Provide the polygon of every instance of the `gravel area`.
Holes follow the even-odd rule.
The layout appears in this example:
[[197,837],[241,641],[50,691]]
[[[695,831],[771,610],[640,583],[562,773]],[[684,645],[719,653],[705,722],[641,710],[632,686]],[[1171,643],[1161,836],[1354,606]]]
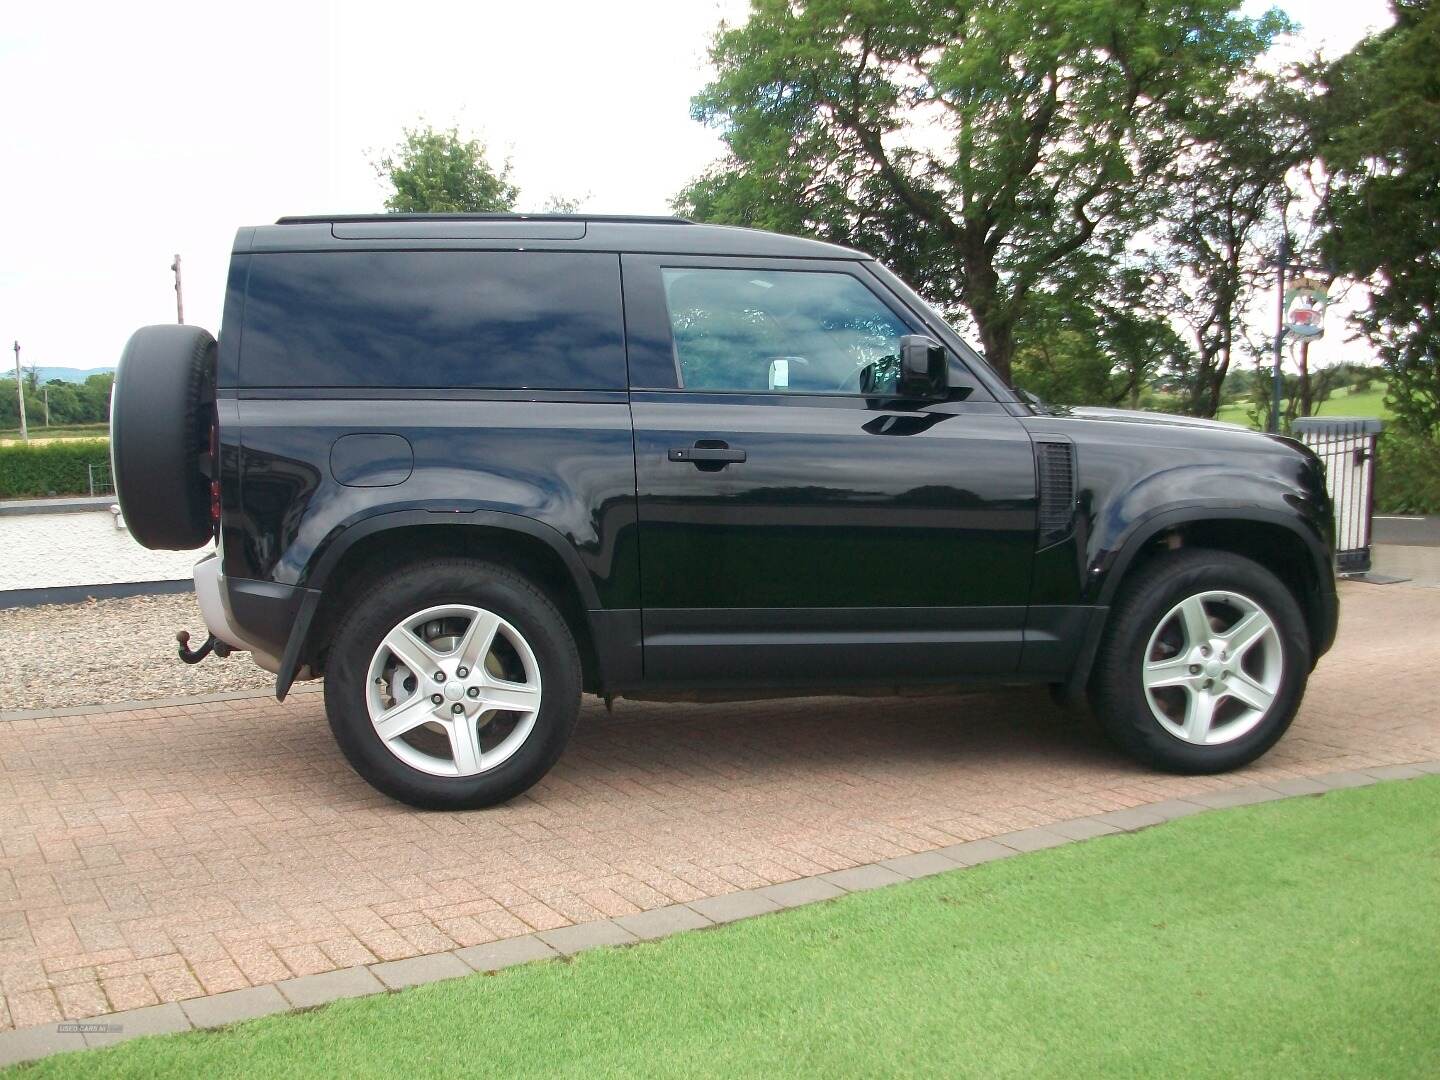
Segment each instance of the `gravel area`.
[[274,689],[274,676],[253,664],[245,652],[221,660],[211,656],[198,665],[186,665],[176,657],[175,632],[186,628],[197,642],[207,633],[193,593],[185,593],[0,610],[0,710],[65,707],[253,689]]

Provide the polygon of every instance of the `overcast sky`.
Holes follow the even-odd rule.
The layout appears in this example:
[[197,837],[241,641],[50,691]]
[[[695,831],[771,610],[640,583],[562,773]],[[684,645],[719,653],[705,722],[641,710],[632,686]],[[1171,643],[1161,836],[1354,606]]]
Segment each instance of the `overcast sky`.
[[[25,364],[87,368],[112,365],[134,327],[175,318],[169,261],[182,252],[187,321],[218,330],[225,270],[235,229],[289,214],[380,211],[385,193],[368,162],[419,117],[481,135],[495,158],[512,157],[523,209],[539,209],[549,195],[580,196],[593,212],[666,213],[670,197],[720,152],[719,139],[689,117],[689,99],[706,82],[706,44],[720,18],[743,19],[745,0],[627,0],[612,4],[532,0],[521,4],[439,0],[209,3],[65,3],[9,4],[0,31],[0,144],[4,149],[0,175],[0,342],[20,341]],[[1295,50],[1339,52],[1389,19],[1385,0],[1284,0],[1279,5],[1305,26]]]

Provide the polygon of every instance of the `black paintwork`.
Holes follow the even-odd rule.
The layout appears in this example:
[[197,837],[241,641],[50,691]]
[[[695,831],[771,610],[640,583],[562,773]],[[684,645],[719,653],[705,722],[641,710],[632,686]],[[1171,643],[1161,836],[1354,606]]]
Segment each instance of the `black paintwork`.
[[[1124,568],[1156,537],[1195,522],[1242,520],[1284,530],[1312,564],[1311,628],[1317,655],[1330,645],[1335,619],[1328,502],[1316,459],[1296,444],[1219,424],[1096,410],[1047,412],[1022,402],[904,285],[862,254],[808,240],[671,221],[410,217],[307,220],[239,232],[218,351],[223,556],[233,618],[283,660],[280,693],[298,669],[323,663],[326,582],[343,580],[349,552],[392,530],[442,526],[483,554],[496,529],[552,555],[589,623],[597,691],[639,693],[705,688],[735,691],[995,679],[1082,683]],[[659,268],[694,265],[851,273],[910,329],[946,345],[950,388],[936,399],[827,394],[699,393],[678,388]],[[1034,439],[1057,436],[1073,444],[1078,477],[1074,517],[1057,539],[1038,536]]]

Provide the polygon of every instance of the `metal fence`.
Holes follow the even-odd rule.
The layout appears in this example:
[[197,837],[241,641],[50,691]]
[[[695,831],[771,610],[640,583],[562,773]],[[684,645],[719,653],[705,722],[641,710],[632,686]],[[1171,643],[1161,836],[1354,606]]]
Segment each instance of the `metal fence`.
[[1363,573],[1371,568],[1371,533],[1374,503],[1374,487],[1377,440],[1383,428],[1381,420],[1368,418],[1310,418],[1295,419],[1291,428],[1300,439],[1320,456],[1325,466],[1327,487],[1334,504],[1337,569],[1342,573]]
[[114,490],[110,462],[87,464],[87,478],[89,494],[95,496],[113,494]]

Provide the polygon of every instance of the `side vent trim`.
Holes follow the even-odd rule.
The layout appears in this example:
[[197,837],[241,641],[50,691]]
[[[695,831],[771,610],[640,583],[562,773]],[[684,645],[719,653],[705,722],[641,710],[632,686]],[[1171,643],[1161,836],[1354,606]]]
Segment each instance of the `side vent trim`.
[[1038,546],[1042,548],[1063,540],[1070,535],[1074,527],[1074,515],[1077,496],[1077,475],[1074,444],[1067,439],[1057,436],[1043,436],[1035,438],[1038,496]]

